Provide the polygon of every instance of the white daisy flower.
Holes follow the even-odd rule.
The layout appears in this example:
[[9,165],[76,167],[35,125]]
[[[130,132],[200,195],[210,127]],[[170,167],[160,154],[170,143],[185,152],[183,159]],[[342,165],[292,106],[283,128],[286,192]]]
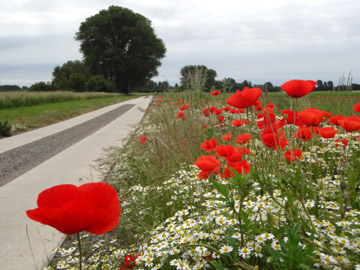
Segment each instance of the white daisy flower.
[[223,253],[228,253],[233,251],[233,247],[226,245],[224,246],[222,246],[219,251],[221,252],[219,253],[225,254]]

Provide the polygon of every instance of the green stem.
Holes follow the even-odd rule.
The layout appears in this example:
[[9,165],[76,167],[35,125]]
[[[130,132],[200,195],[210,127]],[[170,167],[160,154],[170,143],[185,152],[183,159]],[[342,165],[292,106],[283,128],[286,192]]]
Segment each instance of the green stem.
[[79,269],[82,270],[82,251],[81,246],[80,233],[77,233],[78,244],[79,248]]
[[186,245],[183,246],[187,247],[195,247],[202,246],[207,248],[211,250],[216,253],[216,254],[220,256],[222,254],[217,249],[209,245],[205,244],[190,244]]
[[313,223],[310,215],[304,203],[304,201],[300,195],[295,191],[295,194],[303,209],[306,215],[309,220],[311,226],[314,232],[317,232],[316,228]]

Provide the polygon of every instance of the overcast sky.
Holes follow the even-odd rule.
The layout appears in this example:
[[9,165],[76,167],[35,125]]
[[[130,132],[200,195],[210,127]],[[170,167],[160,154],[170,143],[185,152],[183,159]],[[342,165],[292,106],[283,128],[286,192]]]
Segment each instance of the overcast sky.
[[360,83],[360,0],[354,0],[180,0],[41,0],[5,0],[0,2],[0,84],[30,85],[39,81],[51,81],[53,68],[70,60],[81,60],[82,56],[79,50],[79,42],[74,40],[75,34],[85,19],[112,5],[116,5],[128,8],[150,19],[158,37],[164,41],[167,49],[166,57],[162,61],[156,81],[168,80],[172,85],[179,82],[179,72],[182,67],[188,65],[205,65],[217,72],[217,81],[229,76],[239,82],[248,79],[254,84],[261,84],[269,81],[276,85],[280,85],[290,79],[297,79],[333,81],[336,86],[340,76],[352,73],[353,82]]

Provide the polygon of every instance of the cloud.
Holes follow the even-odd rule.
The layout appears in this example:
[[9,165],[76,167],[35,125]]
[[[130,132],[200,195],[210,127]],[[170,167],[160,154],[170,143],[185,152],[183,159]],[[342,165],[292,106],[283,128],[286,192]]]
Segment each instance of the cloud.
[[72,36],[65,34],[43,34],[45,35],[17,36],[10,36],[4,39],[0,46],[0,64],[25,64],[25,65],[38,63],[39,64],[52,64],[56,63],[61,64],[67,58],[81,58],[81,54],[79,52],[79,46]]
[[[159,38],[163,39],[167,48],[167,57],[163,59],[157,80],[162,80],[166,77],[172,84],[179,81],[179,72],[183,66],[191,64],[203,64],[218,71],[218,80],[228,76],[240,80],[246,79],[259,83],[270,81],[279,84],[285,80],[294,78],[331,80],[336,81],[339,76],[353,70],[354,81],[360,82],[359,46],[360,42],[360,18],[357,13],[360,8],[360,0],[274,0],[270,1],[260,0],[224,0],[220,1],[210,0],[184,0],[175,2],[168,0],[102,0],[53,1],[37,0],[16,0],[0,2],[0,66],[17,65],[20,71],[11,78],[18,76],[19,80],[27,76],[23,71],[27,67],[54,65],[46,72],[41,68],[45,80],[50,80],[53,68],[70,60],[81,59],[78,42],[73,39],[82,21],[111,5],[118,5],[128,8],[149,18]],[[4,82],[10,73],[0,70],[0,79]]]

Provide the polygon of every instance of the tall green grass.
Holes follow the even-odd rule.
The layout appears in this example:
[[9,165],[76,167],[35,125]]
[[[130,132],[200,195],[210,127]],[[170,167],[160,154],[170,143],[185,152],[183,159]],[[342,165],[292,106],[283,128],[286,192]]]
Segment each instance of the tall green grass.
[[0,109],[12,108],[21,107],[25,107],[43,104],[52,103],[63,102],[77,100],[86,99],[86,100],[103,98],[108,97],[113,97],[118,96],[118,94],[110,93],[105,93],[89,92],[79,93],[64,91],[42,92],[33,92],[18,91],[14,92],[0,92]]

